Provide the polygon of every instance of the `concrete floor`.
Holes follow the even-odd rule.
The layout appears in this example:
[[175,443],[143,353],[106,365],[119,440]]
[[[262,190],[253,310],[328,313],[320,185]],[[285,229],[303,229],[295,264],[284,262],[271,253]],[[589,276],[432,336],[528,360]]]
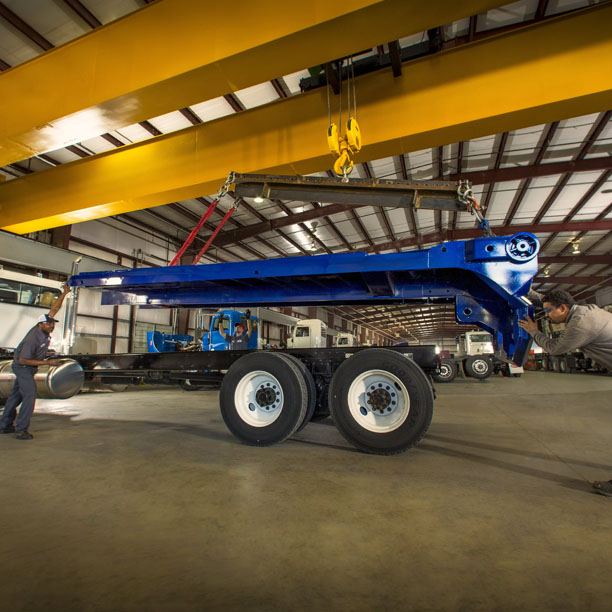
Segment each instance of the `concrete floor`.
[[479,611],[504,610],[607,611],[612,608],[612,499],[590,493],[590,480],[612,478],[612,377],[531,372],[518,379],[460,380],[440,386],[432,428],[420,446],[400,456],[384,457],[363,455],[348,446],[329,422],[310,424],[291,441],[265,449],[242,446],[227,432],[217,411],[217,393],[138,389],[117,394],[84,394],[67,401],[39,401],[31,428],[36,438],[26,443],[1,435],[2,476],[0,560],[3,566],[0,602],[1,611],[240,610],[359,610]]

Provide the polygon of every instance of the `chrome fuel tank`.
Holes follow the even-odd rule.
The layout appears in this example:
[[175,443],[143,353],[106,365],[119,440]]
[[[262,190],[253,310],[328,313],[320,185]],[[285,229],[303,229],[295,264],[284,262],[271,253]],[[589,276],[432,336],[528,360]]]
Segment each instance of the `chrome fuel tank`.
[[[80,364],[72,359],[62,358],[60,364],[56,366],[39,366],[35,376],[35,380],[37,391],[37,397],[43,399],[67,399],[78,393],[82,387],[84,379],[84,373]],[[11,368],[12,361],[0,361],[0,396],[5,398],[9,396],[15,381],[15,375]]]

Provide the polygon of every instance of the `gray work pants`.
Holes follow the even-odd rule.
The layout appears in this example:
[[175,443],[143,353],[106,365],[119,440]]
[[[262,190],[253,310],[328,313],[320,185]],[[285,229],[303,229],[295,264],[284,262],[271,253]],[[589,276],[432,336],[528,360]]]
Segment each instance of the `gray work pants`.
[[[12,369],[16,376],[16,378],[13,388],[4,408],[0,422],[0,427],[5,428],[11,425],[15,422],[15,433],[27,431],[35,406],[35,402],[37,393],[34,376],[38,368],[13,364]],[[17,416],[17,407],[21,404],[22,405]]]

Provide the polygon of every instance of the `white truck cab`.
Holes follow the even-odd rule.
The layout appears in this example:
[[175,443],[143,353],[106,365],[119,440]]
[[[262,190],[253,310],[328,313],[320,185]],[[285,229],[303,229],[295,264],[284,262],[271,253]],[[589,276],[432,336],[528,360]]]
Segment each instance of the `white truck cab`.
[[338,347],[355,346],[357,345],[357,340],[355,335],[350,333],[340,332],[334,337],[334,346]]
[[494,352],[491,335],[489,333],[478,331],[472,331],[461,335],[458,340],[458,354],[461,355],[468,356],[486,354],[493,354]]
[[[37,318],[41,315],[48,313],[51,307],[62,292],[63,283],[31,275],[0,269],[0,336],[0,347],[14,349],[30,329],[36,325]],[[65,304],[54,317],[59,321],[52,337],[51,348],[59,352],[63,352],[63,342],[62,335],[65,313]]]
[[327,325],[322,321],[318,319],[306,319],[298,321],[293,329],[291,336],[288,338],[287,345],[288,348],[323,348],[327,347]]

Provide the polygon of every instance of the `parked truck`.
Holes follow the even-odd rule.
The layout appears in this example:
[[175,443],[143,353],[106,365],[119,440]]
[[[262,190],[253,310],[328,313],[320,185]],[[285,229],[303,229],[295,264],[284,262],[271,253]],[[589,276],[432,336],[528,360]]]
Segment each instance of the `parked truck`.
[[435,381],[444,383],[451,382],[456,378],[459,372],[463,371],[465,375],[482,381],[495,373],[502,373],[508,376],[518,377],[524,372],[522,366],[498,359],[495,355],[495,351],[491,334],[481,331],[470,331],[460,335],[456,338],[457,346],[456,352],[441,359],[440,371],[433,375]]
[[[517,324],[524,315],[534,313],[531,303],[524,297],[537,270],[538,240],[529,233],[444,243],[426,250],[384,254],[356,252],[229,263],[81,273],[70,279],[75,291],[82,287],[100,289],[102,304],[160,307],[210,308],[222,305],[230,309],[265,306],[384,305],[410,303],[453,303],[458,324],[475,325],[492,335],[497,357],[521,365],[529,352],[530,338]],[[291,348],[275,351],[223,351],[69,356],[83,370],[85,378],[100,377],[108,382],[133,381],[180,384],[187,380],[220,380],[220,413],[229,430],[243,443],[264,446],[282,441],[311,421],[330,413],[338,430],[353,446],[370,453],[393,454],[408,449],[424,437],[433,416],[434,390],[430,376],[440,365],[435,345],[380,348],[358,347],[344,348]],[[318,177],[292,177],[285,182],[266,177],[236,186],[237,197],[263,193],[265,197],[294,198],[296,184],[301,198],[321,202],[372,202],[374,188],[378,205],[415,206],[456,211],[468,210],[479,216],[456,185],[433,182],[416,187],[405,182],[377,181],[374,186],[359,178],[346,185]]]
[[[54,280],[8,270],[0,269],[0,347],[9,348],[15,348],[27,333],[36,323],[37,318],[48,311],[62,292],[62,283]],[[57,334],[52,340],[51,348],[59,352],[63,351],[62,334]],[[66,308],[63,304],[55,318],[59,321],[58,330],[63,330],[66,313]]]
[[298,321],[292,331],[291,335],[286,342],[289,349],[300,348],[323,348],[327,347],[327,337],[328,327],[324,322],[318,319],[306,319]]
[[580,371],[595,373],[605,373],[609,371],[580,350],[576,350],[571,352],[559,355],[542,354],[542,369],[546,371],[565,373],[573,373]]
[[350,333],[344,332],[339,332],[334,338],[334,346],[343,347],[349,347],[357,345],[357,340],[355,335]]

